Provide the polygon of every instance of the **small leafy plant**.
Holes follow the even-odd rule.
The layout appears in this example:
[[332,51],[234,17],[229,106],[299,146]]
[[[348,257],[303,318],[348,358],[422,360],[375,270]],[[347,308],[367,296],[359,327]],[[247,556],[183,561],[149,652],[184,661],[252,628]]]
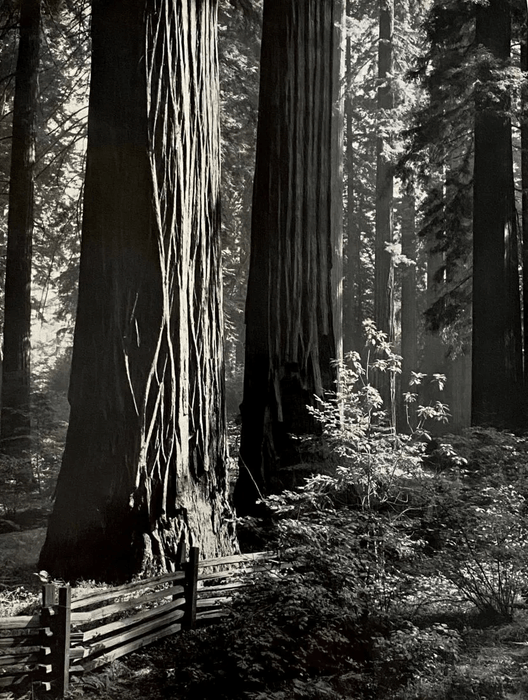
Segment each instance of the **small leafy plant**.
[[[401,358],[393,352],[385,334],[377,329],[372,321],[364,321],[366,363],[357,352],[348,353],[344,360],[337,362],[339,381],[337,390],[323,399],[316,397],[316,406],[307,408],[322,428],[322,435],[317,438],[306,438],[304,442],[313,444],[315,449],[319,449],[322,440],[326,452],[331,454],[336,465],[334,481],[328,480],[328,489],[332,483],[343,492],[341,481],[345,480],[349,487],[348,492],[365,510],[389,502],[395,503],[404,498],[411,481],[423,477],[423,455],[430,438],[426,428],[428,421],[447,422],[449,413],[447,406],[438,400],[431,405],[416,405],[414,424],[409,407],[417,401],[417,393],[404,394],[408,433],[398,434],[390,412],[384,410],[383,400],[372,376],[377,372],[388,373],[392,385],[396,374],[401,373]],[[434,374],[432,380],[441,392],[445,382],[445,375]],[[417,387],[424,381],[427,375],[413,372],[412,384]]]
[[[528,553],[528,509],[525,480],[522,473],[513,478],[511,466],[508,467],[508,477],[501,469],[500,464],[488,470],[483,463],[481,473],[475,472],[467,459],[459,456],[454,465],[443,469],[434,480],[430,500],[433,516],[442,528],[442,544],[434,560],[434,565],[489,619],[512,620],[516,602],[528,587],[528,572],[526,568]],[[445,466],[445,453],[442,459]]]
[[[319,508],[348,506],[361,509],[368,517],[367,535],[369,543],[362,550],[377,553],[377,583],[391,579],[388,550],[418,553],[423,538],[436,533],[436,555],[424,563],[425,570],[450,582],[485,615],[502,619],[511,619],[515,602],[528,585],[525,563],[528,557],[528,480],[526,474],[527,447],[524,440],[495,431],[473,430],[458,438],[440,440],[434,450],[430,450],[432,441],[427,429],[430,421],[447,422],[449,414],[447,405],[437,399],[426,405],[418,404],[418,392],[403,394],[408,432],[399,435],[372,380],[374,371],[388,372],[392,378],[401,370],[400,358],[394,354],[384,335],[369,320],[364,324],[366,336],[365,364],[358,353],[351,353],[339,365],[339,388],[334,394],[318,400],[316,407],[309,409],[322,428],[321,440],[336,465],[332,474],[315,476],[294,494],[286,492],[272,506],[302,500],[302,493],[313,506],[317,501]],[[415,371],[411,376],[411,386],[419,387],[428,377]],[[446,380],[442,374],[433,374],[430,380],[440,392]],[[288,526],[294,531],[300,527],[291,520]]]

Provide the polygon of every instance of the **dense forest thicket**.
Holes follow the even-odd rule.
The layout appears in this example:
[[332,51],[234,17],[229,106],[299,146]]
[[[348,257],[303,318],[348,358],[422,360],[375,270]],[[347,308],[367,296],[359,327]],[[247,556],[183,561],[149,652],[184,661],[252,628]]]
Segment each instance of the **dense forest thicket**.
[[48,529],[38,565],[60,579],[114,582],[173,569],[192,545],[207,556],[274,547],[288,564],[284,576],[262,576],[249,596],[236,598],[229,622],[187,638],[173,686],[175,697],[281,699],[524,697],[528,683],[515,656],[472,675],[467,660],[483,627],[501,624],[502,642],[525,642],[528,624],[525,618],[527,505],[528,227],[528,7],[519,0],[91,0],[5,0],[0,6],[0,316],[3,338],[0,405],[0,527],[8,529],[43,517]]

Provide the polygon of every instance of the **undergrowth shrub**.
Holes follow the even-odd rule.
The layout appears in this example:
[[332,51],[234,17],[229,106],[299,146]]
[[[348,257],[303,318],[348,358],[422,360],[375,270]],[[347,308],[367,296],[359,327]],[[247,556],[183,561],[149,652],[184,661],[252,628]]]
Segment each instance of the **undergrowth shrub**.
[[[525,450],[520,444],[501,454],[509,439],[501,438],[501,449],[495,450],[493,442],[469,432],[464,439],[432,439],[427,430],[428,420],[447,421],[449,408],[439,400],[420,406],[417,393],[405,394],[408,433],[399,435],[371,379],[375,372],[389,372],[392,385],[401,361],[371,322],[366,324],[367,348],[365,364],[355,352],[339,365],[340,384],[335,394],[324,397],[310,411],[321,427],[319,436],[303,439],[303,448],[326,457],[331,468],[308,478],[303,486],[265,499],[271,525],[265,530],[279,552],[284,569],[263,574],[248,590],[234,599],[231,619],[205,632],[195,632],[187,649],[182,651],[175,695],[184,687],[188,697],[261,700],[307,698],[441,698],[457,692],[453,669],[459,657],[461,634],[441,620],[427,621],[422,608],[457,593],[482,611],[508,618],[525,581],[521,563],[525,561],[526,521],[524,474],[515,464]],[[441,392],[444,376],[414,373],[412,381],[417,388],[428,380]],[[481,440],[480,454],[475,458],[475,440]]]
[[[302,487],[269,497],[265,502],[273,521],[271,536],[281,555],[283,570],[262,575],[248,591],[235,599],[232,618],[221,626],[209,629],[206,636],[195,633],[187,661],[181,660],[185,689],[191,698],[309,698],[390,697],[394,689],[405,686],[419,662],[426,671],[440,663],[453,663],[446,651],[447,638],[452,648],[456,634],[440,629],[420,630],[405,619],[400,602],[413,586],[417,562],[423,555],[424,541],[417,535],[424,496],[414,491],[424,478],[425,422],[429,417],[444,420],[448,409],[442,404],[414,412],[418,419],[412,434],[397,436],[382,406],[380,395],[369,381],[372,371],[399,372],[399,359],[371,323],[366,325],[369,350],[365,370],[358,355],[352,353],[341,367],[339,391],[310,410],[321,426],[321,436],[305,442],[304,447],[332,457],[333,473],[312,475]],[[203,645],[207,645],[206,662],[195,662],[203,656]]]
[[[432,561],[433,567],[454,583],[459,589],[482,613],[498,620],[511,620],[518,597],[528,588],[528,572],[526,565],[528,554],[528,509],[526,501],[525,450],[524,441],[507,434],[497,434],[495,430],[471,429],[461,436],[451,438],[445,450],[440,449],[439,460],[440,469],[433,482],[429,497],[430,508],[429,515],[430,524],[435,527],[439,540],[438,551]],[[456,445],[456,456],[451,452]],[[499,446],[494,445],[495,437]]]
[[[343,361],[336,362],[339,379],[337,390],[323,398],[315,397],[316,407],[306,407],[321,427],[321,435],[302,438],[305,448],[331,456],[336,466],[335,473],[331,475],[325,488],[332,489],[332,483],[347,501],[367,509],[378,507],[385,503],[394,504],[416,480],[423,477],[423,456],[431,437],[426,429],[429,421],[447,422],[448,418],[448,406],[437,400],[427,405],[417,404],[418,394],[409,392],[404,395],[408,433],[397,434],[391,411],[386,410],[379,392],[372,383],[378,373],[388,373],[390,385],[394,385],[396,375],[401,373],[401,357],[394,353],[383,332],[378,331],[371,321],[365,321],[366,346],[365,363],[358,352],[348,353]],[[413,373],[411,384],[417,388],[427,380],[441,392],[445,381],[444,375],[436,374],[429,378],[422,373]],[[347,481],[348,491],[342,488],[343,479]]]
[[375,665],[380,686],[385,685],[386,691],[397,686],[406,688],[410,681],[415,681],[419,677],[431,680],[444,675],[446,667],[452,666],[459,658],[461,638],[458,632],[449,628],[446,624],[438,623],[426,629],[421,629],[408,622],[388,636],[376,638],[374,647]]
[[[366,360],[363,365],[359,353],[351,353],[339,365],[339,390],[309,409],[322,427],[321,437],[304,439],[309,443],[323,442],[337,465],[332,475],[317,475],[303,487],[309,501],[319,499],[319,508],[350,506],[369,514],[371,540],[368,549],[377,553],[378,580],[390,580],[394,575],[386,557],[390,547],[417,551],[424,544],[421,568],[433,581],[435,576],[451,582],[465,598],[491,619],[511,620],[516,599],[528,586],[525,562],[528,558],[528,511],[525,499],[528,494],[528,439],[495,430],[478,428],[467,431],[461,436],[433,440],[427,430],[429,421],[448,421],[448,407],[438,399],[425,405],[417,404],[418,393],[407,392],[404,396],[408,433],[397,434],[389,412],[385,411],[380,394],[370,383],[376,371],[389,372],[391,386],[401,369],[401,358],[394,354],[384,335],[368,320],[364,325],[366,334]],[[412,373],[411,384],[417,388],[426,381],[432,382],[440,392],[445,381],[444,375]],[[295,495],[287,493],[281,496],[294,502]]]
[[[322,561],[319,567],[310,559],[295,556],[287,572],[263,574],[250,589],[234,601],[231,619],[206,631],[194,632],[177,651],[178,669],[174,676],[174,695],[209,700],[269,699],[328,698],[343,700],[353,697],[370,698],[391,698],[398,688],[404,688],[419,667],[422,674],[439,673],[454,662],[458,640],[457,633],[440,626],[427,630],[420,630],[409,622],[386,614],[381,610],[366,605],[365,598],[355,585],[359,576],[356,565],[345,556],[341,558],[338,575]],[[346,581],[340,578],[349,573]]]

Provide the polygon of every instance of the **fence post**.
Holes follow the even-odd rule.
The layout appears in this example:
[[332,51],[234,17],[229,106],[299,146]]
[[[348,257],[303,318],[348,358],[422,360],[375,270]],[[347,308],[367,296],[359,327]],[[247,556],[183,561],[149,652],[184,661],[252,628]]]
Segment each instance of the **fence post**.
[[185,591],[185,600],[184,615],[182,619],[182,628],[188,630],[193,628],[196,622],[197,598],[198,569],[199,555],[199,547],[191,547],[189,554],[189,559],[185,566],[185,581],[184,585]]
[[55,623],[54,632],[56,636],[56,666],[57,690],[59,697],[63,698],[69,687],[70,644],[71,630],[71,586],[59,587],[59,596],[57,613]]
[[[42,589],[42,601],[41,622],[42,626],[51,630],[51,669],[50,680],[45,683],[46,690],[55,690],[57,697],[63,698],[69,687],[69,667],[71,624],[71,586],[59,587],[58,592],[58,603],[55,599],[56,587],[52,584],[45,584]],[[45,666],[44,672],[49,672]]]
[[[46,638],[41,640],[41,647],[46,648],[53,647],[55,641],[53,635],[53,619],[55,612],[53,608],[55,604],[55,586],[52,584],[44,584],[41,589],[42,603],[40,614],[41,636]],[[39,674],[42,679],[41,684],[46,691],[51,691],[51,681],[54,669],[53,664],[53,654],[50,659],[51,665],[43,663],[40,665],[41,675]]]

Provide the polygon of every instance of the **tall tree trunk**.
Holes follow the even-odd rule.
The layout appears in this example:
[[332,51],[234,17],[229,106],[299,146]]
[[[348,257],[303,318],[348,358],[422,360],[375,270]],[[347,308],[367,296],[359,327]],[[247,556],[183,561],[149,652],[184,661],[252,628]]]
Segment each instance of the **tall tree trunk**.
[[524,82],[521,91],[521,172],[522,194],[522,243],[523,295],[524,367],[523,366],[524,382],[528,381],[528,82],[528,11],[526,11],[521,32],[521,41],[520,66],[523,73]]
[[56,576],[117,580],[174,567],[183,545],[197,545],[206,556],[224,553],[232,547],[232,533],[227,523],[225,415],[224,406],[219,227],[218,89],[216,43],[216,0],[180,0],[96,0],[93,5],[92,30],[93,52],[79,296],[70,388],[71,416],[54,509],[39,564]]
[[464,350],[448,361],[447,369],[446,400],[449,407],[450,416],[449,423],[445,428],[450,432],[459,433],[464,429],[469,427],[471,423],[471,374],[472,370],[471,355],[471,347],[464,349]]
[[[352,89],[350,72],[352,60],[352,38],[348,34],[346,42],[346,70],[348,87],[345,102],[347,183],[348,193],[347,201],[346,224],[347,237],[346,242],[346,267],[344,271],[344,301],[343,334],[344,352],[360,351],[362,347],[362,299],[361,276],[361,241],[360,232],[357,221],[357,206],[355,188],[355,169],[354,136],[356,120],[353,113]],[[353,0],[347,0],[347,16],[351,17]]]
[[[463,317],[454,323],[455,333],[451,332],[452,340],[447,354],[445,370],[446,379],[444,399],[448,404],[450,416],[448,425],[444,425],[446,431],[458,433],[471,425],[471,380],[472,370],[471,355],[472,351],[470,334],[472,310],[470,302],[463,311]],[[461,204],[471,211],[471,201],[464,202],[461,198],[471,197],[471,189],[473,181],[473,158],[467,168],[465,166],[466,155],[463,148],[446,153],[447,166],[445,174],[444,197],[445,197],[444,214],[446,222],[445,234],[449,242],[458,227],[460,219],[464,214]],[[445,269],[446,295],[466,284],[468,265],[464,265],[459,251],[448,246],[445,258]]]
[[338,287],[342,220],[341,195],[342,112],[340,87],[342,4],[337,0],[266,0],[264,7],[259,114],[250,265],[246,311],[246,355],[241,444],[241,468],[235,496],[238,513],[251,512],[259,493],[271,493],[292,480],[286,469],[303,461],[290,434],[303,435],[317,429],[306,407],[326,391],[335,389],[336,372],[331,362],[339,356],[340,314],[335,302],[341,297]]
[[0,448],[6,453],[23,459],[23,477],[31,478],[31,467],[29,453],[31,444],[30,391],[31,278],[34,188],[35,142],[35,123],[38,95],[38,75],[40,40],[41,0],[23,0],[20,9],[20,28],[13,115],[6,266],[2,378]]
[[[377,137],[376,156],[375,269],[374,316],[377,329],[386,333],[389,341],[394,342],[394,268],[391,254],[386,248],[393,240],[393,166],[386,154],[386,139],[380,132]],[[379,0],[378,86],[377,97],[378,118],[382,120],[388,116],[387,112],[393,108],[394,100],[391,79],[393,62],[394,0]],[[386,408],[390,410],[394,424],[394,394],[391,379],[387,374],[381,374],[377,380],[377,384],[385,403]]]
[[[402,366],[401,384],[402,392],[413,392],[414,388],[410,384],[411,372],[418,370],[418,321],[416,271],[416,264],[410,264],[402,271],[401,294],[401,344]],[[415,199],[413,194],[409,194],[404,197],[403,206],[401,239],[402,243],[402,253],[408,260],[416,262],[417,255]],[[400,411],[400,416],[403,412],[402,428],[405,429],[405,411]]]
[[[439,398],[435,383],[430,382],[433,374],[444,374],[446,367],[446,350],[439,331],[426,330],[424,340],[424,350],[421,371],[428,375],[421,387],[420,398],[422,405],[431,405]],[[428,251],[427,264],[427,291],[426,296],[427,308],[431,308],[441,293],[445,291],[445,279],[439,280],[440,272],[444,265],[444,257],[442,253]],[[430,431],[437,433],[442,432],[443,426],[436,422],[427,426]]]
[[[475,127],[474,204],[473,233],[473,321],[472,424],[514,428],[519,418],[520,389],[522,384],[519,301],[519,288],[516,264],[517,239],[513,183],[511,125],[507,112],[509,98],[505,94],[499,106],[483,93],[477,97]],[[510,5],[499,0],[491,0],[489,5],[477,7],[476,40],[499,61],[508,61],[510,53]],[[491,78],[484,67],[483,80]]]

